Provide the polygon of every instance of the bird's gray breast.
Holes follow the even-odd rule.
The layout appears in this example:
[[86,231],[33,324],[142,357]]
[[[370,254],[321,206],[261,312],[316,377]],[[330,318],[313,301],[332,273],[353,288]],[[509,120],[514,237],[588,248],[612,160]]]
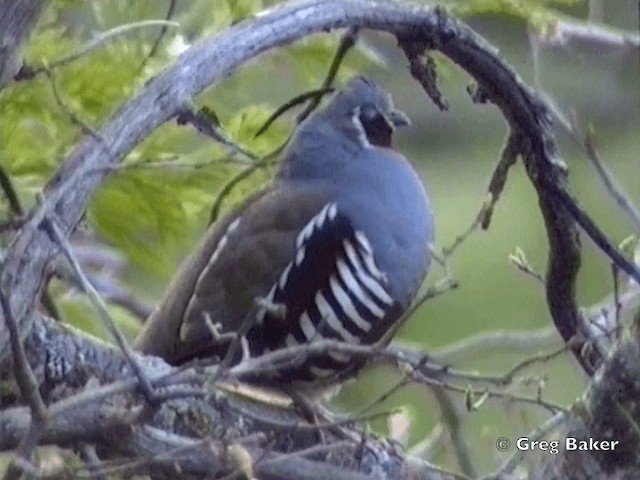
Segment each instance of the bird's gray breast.
[[423,280],[430,261],[429,245],[434,239],[434,224],[431,206],[424,185],[409,163],[397,153],[386,149],[373,148],[365,150],[330,180],[339,211],[348,216],[355,230],[363,231],[372,246],[374,259],[387,278],[389,291],[394,299],[404,307],[410,303]]

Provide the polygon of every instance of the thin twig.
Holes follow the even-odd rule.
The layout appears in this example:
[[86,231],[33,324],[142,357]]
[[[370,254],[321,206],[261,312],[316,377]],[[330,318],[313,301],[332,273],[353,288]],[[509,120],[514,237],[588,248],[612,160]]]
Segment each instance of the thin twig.
[[506,184],[508,173],[511,168],[517,161],[518,154],[520,150],[521,140],[520,136],[511,132],[502,150],[500,159],[493,172],[488,188],[488,197],[481,211],[482,216],[481,221],[481,225],[484,231],[489,228],[493,213],[494,208]]
[[334,88],[322,88],[320,89],[308,91],[294,97],[277,108],[258,129],[254,135],[254,138],[261,136],[280,116],[290,109],[307,101],[310,99],[319,99],[323,96],[334,91]]
[[255,323],[260,306],[256,303],[249,310],[238,329],[234,332],[234,335],[228,347],[222,360],[219,364],[215,374],[211,377],[210,386],[216,383],[228,369],[233,362],[238,351],[241,347],[243,341],[246,341],[246,336]]
[[265,460],[268,463],[272,463],[286,461],[292,458],[314,455],[338,450],[339,449],[353,446],[353,442],[345,441],[340,441],[325,445],[316,445],[305,449],[299,450],[284,454]]
[[597,325],[600,330],[609,331],[614,331],[622,325],[615,319],[621,318],[640,307],[640,288],[635,287],[618,294],[617,300],[615,293],[607,297],[601,301],[590,306],[587,310],[586,316],[592,324]]
[[557,124],[561,126],[569,135],[576,145],[582,149],[597,173],[609,193],[621,210],[639,232],[640,230],[640,212],[633,202],[626,193],[619,182],[601,159],[597,151],[593,137],[593,132],[589,131],[585,134],[580,127],[575,111],[571,113],[570,118],[564,114],[553,98],[548,95],[542,94],[543,97],[549,111],[553,116]]
[[[513,455],[508,459],[494,472],[477,480],[499,480],[507,478],[523,460],[526,454],[527,450],[521,450],[516,448]],[[562,410],[550,418],[537,428],[526,435],[530,442],[538,441],[545,437],[546,435],[560,426],[568,419],[568,412]]]
[[[117,284],[113,278],[106,279],[96,274],[89,273],[85,273],[87,278],[102,298],[109,302],[120,306],[142,321],[148,317],[153,310],[153,307],[135,298],[131,292]],[[63,281],[68,283],[71,287],[75,287],[82,290],[82,286],[79,279],[73,270],[62,265],[56,268],[56,275]]]
[[48,74],[54,70],[69,64],[83,57],[94,50],[106,44],[119,36],[128,34],[142,28],[155,27],[162,26],[164,32],[169,27],[179,28],[179,23],[163,20],[146,20],[118,26],[103,32],[90,40],[73,52],[58,59],[53,60],[41,66],[23,68],[19,74],[18,80],[29,79],[43,73]]
[[575,221],[585,232],[602,252],[623,271],[637,282],[640,283],[640,267],[634,264],[622,254],[597,225],[587,213],[574,196],[567,190],[565,186],[553,185],[553,194],[563,207],[565,207]]
[[102,463],[96,452],[95,446],[88,444],[82,444],[80,447],[80,453],[83,460],[86,464],[91,478],[95,478],[98,480],[108,480],[107,475],[103,469]]
[[618,269],[616,265],[611,265],[611,269],[613,288],[613,301],[615,313],[615,322],[612,330],[616,330],[616,338],[620,337],[619,336],[619,331],[621,327],[620,318],[620,314],[622,307],[620,300],[619,281]]
[[487,389],[478,389],[458,386],[447,383],[424,376],[420,372],[414,371],[413,378],[417,383],[444,388],[448,390],[466,395],[470,394],[478,397],[485,396],[488,398],[500,398],[509,400],[513,402],[528,404],[537,406],[554,413],[561,411],[567,411],[567,409],[561,405],[544,400],[538,397],[530,397],[497,390]]
[[58,89],[54,73],[52,70],[46,69],[44,71],[49,79],[51,84],[53,94],[56,102],[69,118],[72,124],[76,125],[85,134],[91,136],[103,144],[105,144],[104,140],[100,136],[90,125],[79,117],[66,103],[63,99]]
[[[167,31],[170,24],[168,23],[163,25],[149,52],[141,64],[139,70],[142,71],[145,67],[150,59],[156,54],[160,44]],[[176,0],[170,0],[168,9],[164,21],[169,22],[173,16],[175,9],[176,4]]]
[[14,378],[20,390],[21,395],[28,403],[31,413],[31,423],[27,432],[22,439],[14,453],[14,460],[6,471],[3,480],[12,480],[20,478],[23,469],[20,465],[24,462],[28,462],[48,421],[49,413],[40,393],[37,380],[28,362],[20,336],[19,326],[13,314],[10,301],[0,289],[0,302],[8,331],[9,329],[11,350],[13,357]]
[[526,348],[532,350],[547,347],[553,347],[561,342],[556,329],[552,327],[547,327],[536,331],[519,332],[509,331],[498,331],[482,333],[477,335],[466,338],[456,343],[453,343],[432,353],[433,357],[443,362],[452,363],[460,362],[468,358],[498,349],[509,349],[521,351]]
[[[634,204],[624,190],[622,186],[617,180],[599,156],[595,143],[592,132],[588,132],[584,137],[583,144],[584,149],[588,158],[598,174],[610,195],[633,225],[636,231],[640,232],[640,211]],[[574,123],[574,128],[577,128]],[[576,136],[578,134],[576,129]]]
[[536,363],[542,363],[547,362],[567,352],[570,348],[570,344],[563,344],[562,346],[550,352],[538,354],[522,360],[502,375],[502,384],[507,385],[512,383],[515,376],[523,370]]
[[13,358],[14,375],[22,396],[28,402],[35,420],[44,421],[48,416],[47,409],[38,389],[38,383],[34,374],[27,360],[25,351],[20,336],[19,327],[13,314],[10,302],[3,292],[0,290],[0,302],[6,325],[10,333],[11,347]]
[[275,164],[277,160],[270,155],[267,155],[252,164],[230,179],[220,190],[213,203],[210,216],[210,223],[214,222],[218,219],[222,205],[224,201],[238,184],[247,179],[254,173],[257,171]]
[[[573,195],[568,191],[566,185],[551,184],[550,196],[565,208],[573,219],[584,231],[604,254],[624,272],[640,284],[640,268],[625,257],[613,244],[591,218]],[[573,138],[579,146],[586,150],[584,140],[579,133],[575,121],[569,121],[556,106],[552,99],[545,97],[545,104],[548,110],[558,122]],[[618,191],[618,194],[624,196],[624,192]],[[612,186],[617,183],[612,180]]]
[[150,382],[138,360],[135,358],[135,354],[128,342],[111,317],[104,302],[84,273],[82,268],[77,261],[73,253],[68,241],[60,230],[56,222],[49,217],[45,221],[48,226],[52,239],[56,242],[78,278],[83,290],[96,310],[103,323],[112,336],[127,359],[139,382],[139,386],[141,391],[149,402],[153,404],[155,397],[154,392]]
[[533,278],[542,285],[544,286],[546,282],[544,276],[534,269],[530,264],[524,252],[520,247],[516,247],[513,253],[509,255],[509,261],[519,269],[520,271]]
[[[332,87],[338,72],[347,54],[355,45],[358,39],[359,31],[358,27],[350,27],[342,36],[338,47],[323,83],[320,91],[324,90],[328,90]],[[319,105],[322,95],[318,94],[312,100],[297,117],[297,123],[304,121]]]
[[[427,368],[424,355],[415,361],[399,355],[392,350],[384,349],[382,345],[365,346],[330,340],[320,340],[307,344],[288,347],[269,352],[258,357],[249,358],[228,369],[225,377],[231,380],[235,379],[239,380],[247,376],[255,376],[262,373],[289,367],[292,361],[296,361],[302,356],[308,356],[331,352],[337,352],[370,359],[378,357],[389,358],[409,365],[412,377],[415,381],[432,386],[442,386],[450,390],[466,394],[470,391],[477,396],[485,395],[498,398],[506,398],[520,402],[537,405],[552,411],[565,410],[561,406],[536,398],[527,397],[494,390],[482,389],[471,389],[454,386],[432,378],[432,369]],[[477,375],[463,375],[467,378],[482,379],[490,378]],[[489,379],[498,383],[502,380],[501,376]],[[451,369],[443,368],[440,373],[450,373]]]
[[546,35],[539,35],[539,41],[546,46],[566,45],[571,41],[575,41],[594,46],[614,50],[640,51],[640,35],[636,33],[598,24],[593,22],[568,21],[567,19],[555,19],[553,28],[545,30]]
[[498,201],[506,183],[508,172],[517,160],[517,154],[519,150],[520,140],[520,136],[511,133],[508,138],[502,150],[501,156],[499,161],[495,168],[488,186],[486,196],[474,220],[468,228],[461,234],[456,237],[450,246],[443,248],[443,256],[449,257],[466,241],[468,237],[480,227],[485,231],[489,228],[495,206]]
[[404,320],[410,317],[425,303],[429,300],[434,298],[458,287],[458,282],[453,278],[446,276],[438,281],[437,283],[427,289],[423,294],[418,297],[407,311],[403,315],[399,323],[404,323]]
[[470,448],[463,434],[461,414],[458,407],[449,394],[444,388],[434,387],[432,391],[439,407],[441,421],[446,428],[449,434],[450,442],[453,447],[453,452],[460,468],[464,474],[472,478],[477,477],[477,470],[472,459]]
[[[15,224],[16,228],[20,228],[23,224],[22,218],[24,214],[24,209],[19,198],[8,173],[2,165],[0,165],[0,187],[5,194],[11,211],[17,219]],[[41,302],[49,315],[56,320],[60,319],[60,313],[49,291],[48,284],[44,287],[43,293],[41,298]],[[0,234],[3,230],[3,227],[15,225],[12,221],[0,225]]]
[[21,217],[24,213],[22,206],[9,175],[2,164],[0,164],[0,187],[4,193],[9,205],[11,212],[17,217]]
[[335,54],[321,88],[304,93],[295,97],[279,107],[264,123],[258,130],[255,135],[255,138],[263,134],[277,118],[293,107],[308,100],[311,100],[302,112],[300,112],[296,118],[296,123],[301,123],[318,107],[323,96],[334,91],[333,84],[340,68],[347,54],[356,43],[359,35],[359,28],[353,27],[348,29],[342,36],[337,50]]
[[488,213],[492,207],[494,200],[490,195],[487,195],[473,221],[466,230],[456,236],[453,242],[448,246],[443,247],[442,254],[445,260],[453,255],[453,254],[469,237],[472,233],[476,231],[479,226],[482,225]]
[[448,103],[440,91],[437,85],[437,72],[435,63],[432,57],[426,54],[426,45],[421,42],[417,42],[411,38],[399,38],[398,43],[410,63],[410,73],[420,84],[428,96],[441,111],[447,111],[449,107]]
[[366,414],[366,413],[387,401],[391,396],[403,388],[411,382],[411,378],[406,371],[402,376],[402,378],[380,395],[374,400],[369,403],[364,407],[358,411],[356,415],[361,416]]
[[240,145],[231,139],[229,135],[221,128],[218,119],[213,111],[205,107],[198,110],[192,105],[186,105],[177,113],[176,120],[179,125],[190,123],[197,131],[221,144],[229,151],[232,156],[241,156],[253,162],[259,161],[259,156],[254,153],[247,148]]

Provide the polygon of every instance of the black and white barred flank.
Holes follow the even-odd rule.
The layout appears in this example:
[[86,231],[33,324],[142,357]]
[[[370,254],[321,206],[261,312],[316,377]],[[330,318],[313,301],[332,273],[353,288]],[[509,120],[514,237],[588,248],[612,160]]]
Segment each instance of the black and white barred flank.
[[[364,233],[354,229],[348,217],[340,213],[336,203],[329,203],[303,229],[297,237],[295,258],[288,264],[265,298],[267,303],[284,307],[285,317],[264,308],[259,314],[255,326],[250,335],[259,341],[254,343],[264,347],[257,354],[287,346],[303,345],[317,340],[332,339],[356,345],[373,343],[379,339],[389,327],[390,315],[396,311],[394,301],[386,289],[387,279],[376,265],[372,248]],[[302,365],[291,375],[300,381],[327,378],[349,366],[352,357],[338,352],[331,352],[326,355],[318,355],[305,359]]]

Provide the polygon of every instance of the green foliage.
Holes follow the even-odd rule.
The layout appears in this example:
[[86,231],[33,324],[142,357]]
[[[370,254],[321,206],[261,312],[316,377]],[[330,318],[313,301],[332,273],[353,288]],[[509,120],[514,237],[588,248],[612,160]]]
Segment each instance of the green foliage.
[[520,19],[525,21],[530,25],[539,28],[546,28],[558,18],[559,13],[556,7],[570,7],[579,4],[587,3],[583,0],[449,0],[443,3],[451,8],[453,12],[459,15],[466,16],[482,14],[508,16]]
[[251,16],[262,9],[262,0],[228,0],[227,4],[228,3],[230,10],[232,22],[235,23]]
[[[337,46],[336,37],[330,36],[322,36],[304,39],[294,44],[282,52],[282,60],[291,66],[295,73],[304,83],[316,86],[320,86],[326,75],[329,66],[335,54]],[[382,66],[386,63],[375,51],[369,48],[365,42],[361,42],[357,48],[351,50],[348,54],[348,60],[338,74],[338,80],[343,81],[373,65]]]
[[[175,268],[181,252],[189,248],[208,217],[209,210],[217,193],[231,177],[245,166],[231,161],[230,154],[209,140],[191,135],[188,130],[174,126],[165,126],[141,144],[129,155],[125,164],[97,194],[90,208],[90,219],[101,234],[113,245],[127,254],[129,259],[144,270],[165,279]],[[267,108],[253,105],[238,112],[223,125],[227,133],[241,144],[246,144],[255,152],[266,154],[274,148],[274,137],[283,139],[282,128],[254,141],[252,136],[269,115]],[[231,199],[231,205],[237,201],[240,192],[246,193],[267,180],[268,172],[253,176]]]
[[261,0],[219,0],[214,3],[201,1],[193,2],[189,2],[185,8],[179,11],[179,13],[174,19],[180,22],[185,32],[190,36],[196,37],[205,34],[210,34],[219,32],[240,21],[251,16],[263,8]]
[[[135,148],[96,194],[88,209],[87,223],[102,239],[125,255],[129,268],[127,275],[134,283],[141,278],[154,289],[166,283],[182,257],[193,245],[207,222],[212,204],[227,182],[248,166],[247,160],[232,154],[212,140],[201,136],[188,126],[165,125]],[[11,177],[26,208],[33,204],[35,196],[83,135],[73,116],[97,131],[108,116],[173,58],[162,47],[144,69],[140,68],[158,34],[158,29],[143,29],[115,38],[73,61],[53,69],[50,75],[42,72],[32,80],[12,85],[0,92],[0,160]],[[262,88],[265,69],[279,68],[282,62],[298,75],[300,90],[316,88],[321,82],[337,45],[336,37],[325,36],[311,40],[267,58],[205,93],[200,101],[214,110],[230,138],[259,155],[269,154],[287,139],[292,123],[282,118],[260,137],[254,139],[254,134],[278,105],[256,104],[257,93]],[[43,17],[43,23],[34,33],[25,53],[26,63],[36,70],[43,70],[76,52],[97,33],[123,24],[166,15],[166,5],[153,2],[82,3],[59,1],[53,3]],[[194,38],[220,31],[263,8],[260,0],[220,1],[213,9],[208,2],[191,2],[187,9],[178,2],[173,18],[181,24],[180,32]],[[270,179],[273,167],[257,171],[231,191],[222,204],[224,211]],[[63,301],[65,317],[81,323],[83,329],[101,333],[101,327],[86,325],[92,309],[75,298]],[[376,57],[363,49],[353,53],[342,75],[346,76]],[[83,19],[79,24],[69,25],[69,12]],[[162,45],[168,45],[176,32],[168,30]],[[54,81],[62,104],[54,96]]]

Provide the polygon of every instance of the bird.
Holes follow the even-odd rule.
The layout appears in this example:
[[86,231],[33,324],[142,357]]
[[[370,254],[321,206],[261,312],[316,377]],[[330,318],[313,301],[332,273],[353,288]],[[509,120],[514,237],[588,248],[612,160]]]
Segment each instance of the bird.
[[[415,298],[431,264],[430,246],[434,240],[434,218],[430,200],[421,179],[406,158],[393,147],[394,129],[411,124],[407,116],[395,108],[390,94],[367,77],[357,75],[318,109],[298,125],[283,152],[280,167],[271,184],[209,227],[195,251],[182,265],[163,299],[147,320],[135,343],[140,352],[162,357],[175,366],[199,358],[224,358],[231,343],[228,334],[242,334],[245,356],[255,357],[284,348],[304,346],[325,339],[361,346],[387,343]],[[344,349],[339,351],[318,351],[256,374],[253,382],[271,385],[333,385],[357,375],[367,360]]]

